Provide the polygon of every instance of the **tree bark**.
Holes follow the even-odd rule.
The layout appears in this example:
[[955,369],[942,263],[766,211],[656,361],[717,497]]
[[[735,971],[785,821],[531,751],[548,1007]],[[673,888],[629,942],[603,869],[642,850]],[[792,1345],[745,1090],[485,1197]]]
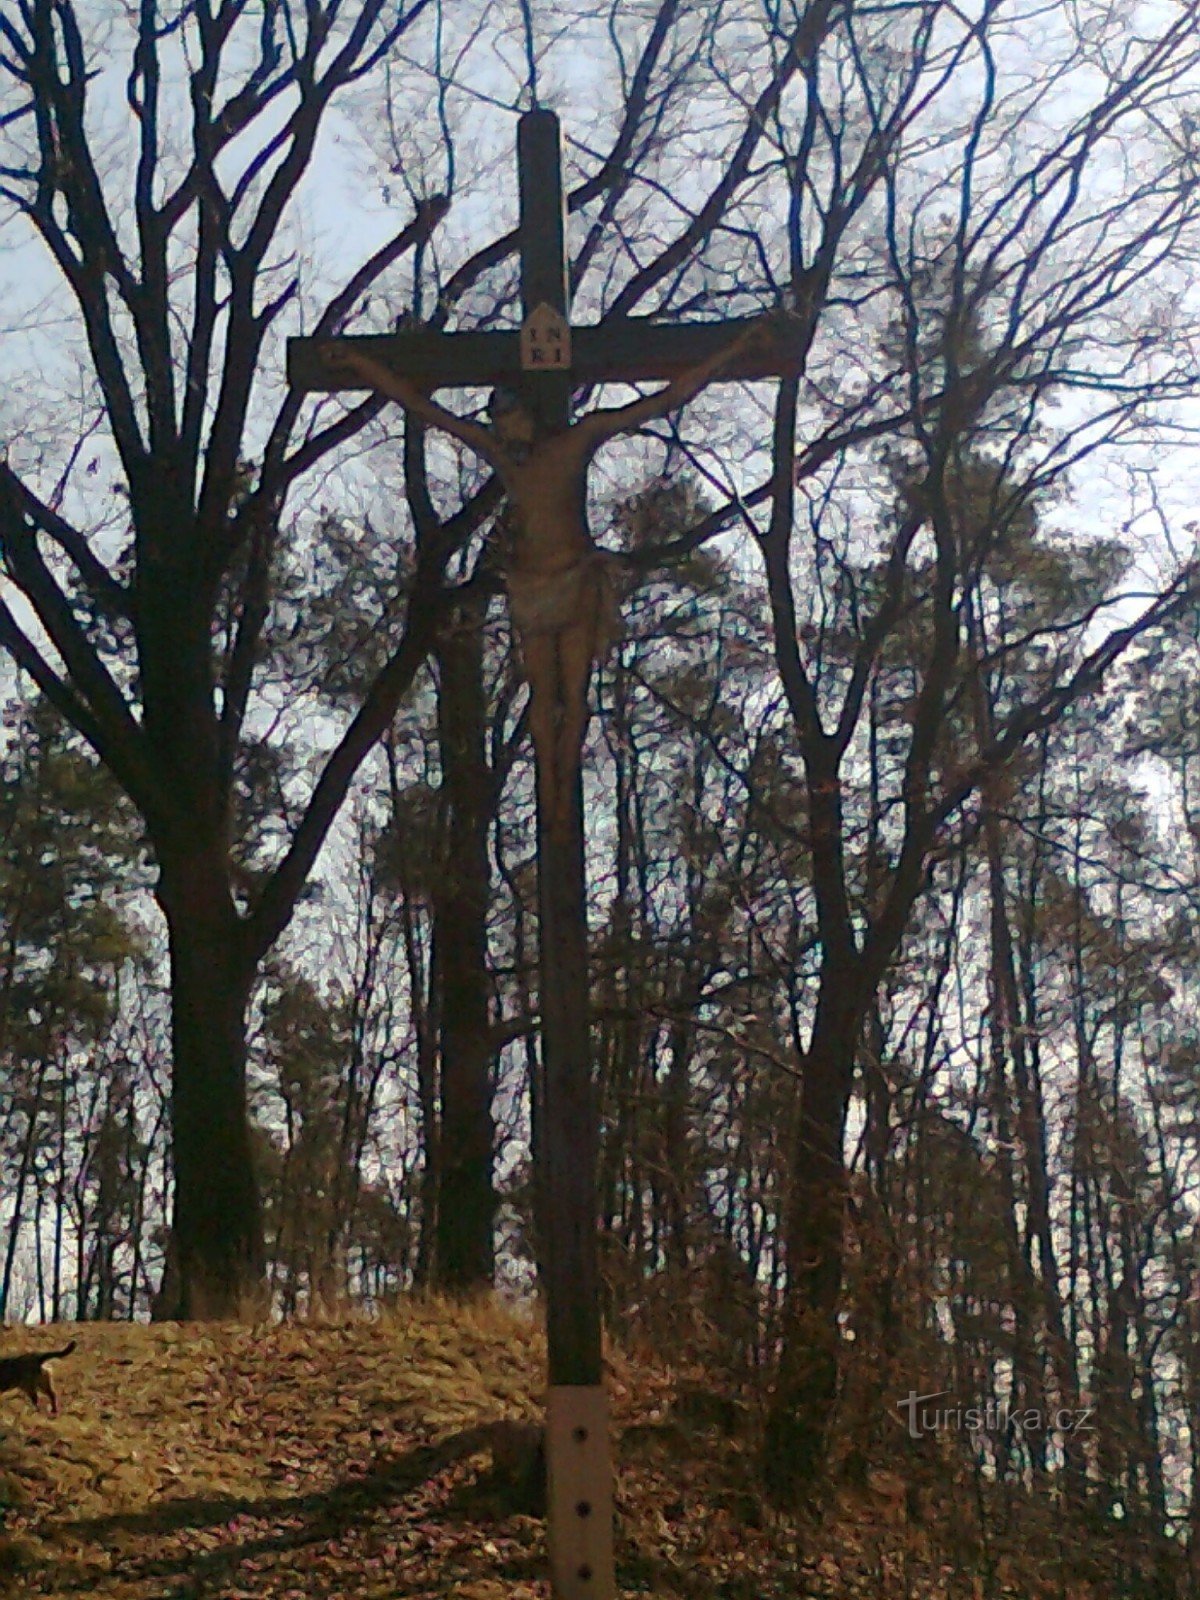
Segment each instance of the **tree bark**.
[[257,1307],[262,1291],[264,1260],[260,1204],[247,1117],[245,1012],[255,967],[244,951],[239,921],[217,860],[207,852],[164,863],[158,893],[168,922],[172,997],[173,1078],[171,1103],[174,1170],[173,1250],[177,1269],[156,1311],[159,1316],[188,1320],[230,1319]]
[[787,1275],[782,1311],[780,1366],[764,1434],[763,1477],[768,1494],[777,1505],[799,1505],[816,1480],[824,1459],[838,1384],[840,1333],[838,1319],[843,1264],[846,1185],[843,1146],[859,1031],[858,1014],[845,995],[851,984],[828,967],[822,976],[822,988],[811,1044],[805,1057],[795,1133],[785,1235]]
[[453,1294],[491,1287],[494,1271],[494,1224],[496,1203],[493,1178],[492,1047],[489,1025],[489,986],[487,925],[490,879],[488,848],[492,786],[486,754],[486,700],[483,671],[482,608],[476,603],[453,616],[437,648],[440,671],[439,732],[446,819],[443,872],[435,908],[436,973],[440,984],[441,1132],[436,1262],[438,1284]]

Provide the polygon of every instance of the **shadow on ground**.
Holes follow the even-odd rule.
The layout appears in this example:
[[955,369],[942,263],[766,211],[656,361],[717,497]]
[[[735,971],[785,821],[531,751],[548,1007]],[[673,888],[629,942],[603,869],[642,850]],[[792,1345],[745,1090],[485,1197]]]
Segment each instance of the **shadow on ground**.
[[[449,1463],[467,1454],[477,1431],[469,1428],[433,1444],[378,1458],[371,1470],[341,1480],[324,1490],[255,1498],[243,1496],[194,1496],[160,1501],[144,1511],[44,1522],[38,1530],[42,1541],[67,1545],[80,1541],[108,1548],[117,1558],[124,1585],[171,1582],[173,1594],[230,1594],[235,1584],[238,1595],[254,1594],[257,1582],[277,1588],[278,1580],[270,1571],[253,1572],[253,1563],[367,1532],[375,1512],[389,1510],[388,1529],[393,1538],[419,1522],[425,1531],[465,1523],[476,1528],[490,1501],[477,1482],[460,1483],[436,1505],[421,1503],[406,1520],[402,1505]],[[112,1570],[98,1563],[67,1558],[35,1563],[44,1578],[52,1575],[57,1593],[95,1593]],[[534,1552],[524,1557],[516,1554],[491,1568],[496,1580],[527,1583],[539,1576],[542,1562]],[[161,1541],[189,1533],[222,1540],[213,1548],[184,1547],[164,1553]],[[128,1547],[144,1541],[159,1545],[154,1555],[140,1555]],[[27,1566],[24,1577],[36,1576]]]

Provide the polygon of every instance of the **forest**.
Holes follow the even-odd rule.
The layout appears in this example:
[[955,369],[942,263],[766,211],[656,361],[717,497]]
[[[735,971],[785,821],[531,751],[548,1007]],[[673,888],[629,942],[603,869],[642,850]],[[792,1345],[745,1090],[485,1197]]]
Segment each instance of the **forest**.
[[[347,1307],[374,1316],[429,1294],[535,1304],[548,1224],[537,803],[528,688],[505,580],[522,530],[488,461],[380,392],[306,393],[287,382],[289,338],[503,331],[521,323],[516,119],[545,106],[561,119],[571,324],[600,331],[760,318],[798,353],[765,378],[723,380],[600,449],[587,481],[587,526],[616,576],[621,636],[596,660],[581,774],[599,1310],[609,1339],[695,1370],[749,1440],[764,1501],[794,1512],[822,1485],[881,1469],[916,1483],[933,1451],[999,1507],[1049,1506],[1112,1556],[1124,1595],[1200,1595],[1200,700],[1200,468],[1200,6],[1180,0],[914,0],[881,6],[850,0],[17,0],[0,15],[0,1322],[288,1321]],[[572,386],[576,418],[647,391],[618,377]],[[480,424],[499,395],[481,384],[439,397]]]

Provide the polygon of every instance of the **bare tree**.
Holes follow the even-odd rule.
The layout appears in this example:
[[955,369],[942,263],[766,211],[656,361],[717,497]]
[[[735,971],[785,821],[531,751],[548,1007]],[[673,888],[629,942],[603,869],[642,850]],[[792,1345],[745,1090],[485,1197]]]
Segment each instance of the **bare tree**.
[[[424,655],[435,621],[440,552],[419,556],[410,594],[421,599],[319,777],[307,807],[251,905],[238,899],[233,858],[248,706],[264,651],[282,503],[292,483],[362,423],[363,413],[297,436],[300,399],[288,396],[268,420],[255,461],[248,461],[257,375],[268,334],[298,293],[298,275],[280,253],[281,228],[333,97],[367,73],[413,29],[426,4],[400,10],[367,0],[344,22],[338,6],[270,7],[258,18],[246,4],[142,5],[134,16],[109,18],[105,47],[128,46],[127,100],[135,144],[132,207],[125,206],[119,173],[105,167],[94,119],[103,113],[85,18],[75,5],[36,0],[0,20],[6,151],[1,194],[41,241],[69,290],[85,342],[102,437],[118,470],[126,508],[117,558],[102,526],[89,526],[70,451],[50,489],[6,463],[0,471],[0,538],[6,575],[32,611],[0,604],[0,640],[110,768],[140,811],[159,869],[156,893],[169,927],[173,1015],[174,1250],[179,1275],[165,1308],[193,1317],[228,1313],[259,1281],[262,1259],[261,1227],[246,1124],[244,1008],[257,965],[284,927],[348,785]],[[321,315],[318,326],[331,327],[379,277],[428,236],[445,207],[431,200],[377,250]],[[189,137],[181,150],[170,132],[179,91],[189,105]],[[230,177],[231,149],[252,151]]]
[[[1097,690],[1130,643],[1188,603],[1196,577],[1187,567],[1154,599],[1128,604],[1120,626],[1103,626],[1114,585],[1079,590],[1051,617],[1029,616],[1024,639],[1007,633],[995,571],[1021,542],[1015,535],[1084,462],[1097,471],[1108,447],[1148,444],[1197,375],[1172,273],[1194,247],[1198,214],[1195,157],[1176,104],[1198,63],[1194,8],[1185,8],[1145,39],[1110,17],[1095,49],[1063,32],[1048,36],[1042,73],[1022,78],[1015,32],[1024,8],[991,6],[972,24],[932,5],[892,18],[849,19],[820,76],[810,75],[805,121],[782,135],[794,191],[793,279],[798,295],[817,283],[826,311],[810,356],[808,383],[784,385],[775,414],[775,474],[769,523],[761,537],[779,669],[806,775],[815,923],[819,944],[793,1149],[782,1363],[767,1434],[768,1477],[783,1498],[794,1498],[819,1461],[837,1384],[845,1190],[844,1135],[865,1018],[903,937],[948,824],[994,782],[1028,742]],[[885,447],[804,436],[825,398],[816,388],[824,330],[853,356],[859,370],[845,383],[867,414],[904,410]],[[910,654],[909,685],[876,776],[883,783],[868,817],[855,777],[865,756],[874,694],[898,648]],[[1039,663],[971,715],[980,672],[1003,677],[1017,650]],[[1086,82],[1090,91],[1061,116],[1040,111],[1051,84]],[[846,233],[864,168],[875,184],[858,220],[872,219],[878,242]],[[868,865],[854,842],[869,827]],[[1134,167],[1118,191],[1112,171]]]

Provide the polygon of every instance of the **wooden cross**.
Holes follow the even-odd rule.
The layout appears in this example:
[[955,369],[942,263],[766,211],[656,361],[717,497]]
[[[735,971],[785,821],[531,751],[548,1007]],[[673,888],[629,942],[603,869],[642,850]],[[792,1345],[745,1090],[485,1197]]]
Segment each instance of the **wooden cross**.
[[[672,380],[723,350],[762,321],[756,317],[673,325],[640,317],[613,319],[599,325],[570,327],[567,321],[567,278],[564,247],[564,214],[558,117],[549,110],[537,110],[522,115],[518,130],[520,207],[521,293],[525,324],[523,331],[489,330],[446,333],[418,327],[391,334],[343,336],[338,345],[374,357],[425,392],[454,387],[519,387],[538,403],[546,427],[567,425],[571,390],[583,384]],[[310,338],[288,340],[289,385],[303,392],[335,392],[349,388],[344,370],[328,358],[328,341]],[[804,351],[799,322],[790,339],[784,327],[773,354],[766,347],[741,349],[720,372],[722,380],[755,380],[799,370]],[[554,328],[554,342],[529,337],[531,330]]]
[[[569,325],[559,124],[553,112],[538,109],[521,116],[518,131],[522,329],[445,334],[420,327],[386,335],[288,341],[290,384],[308,393],[370,387],[402,404],[422,421],[450,432],[497,468],[514,514],[513,553],[506,576],[512,619],[531,693],[530,714],[538,776],[539,949],[543,1101],[538,1149],[538,1226],[546,1304],[549,1380],[546,1439],[552,1587],[556,1600],[614,1600],[610,1447],[602,1364],[596,1209],[597,1114],[593,1101],[589,1019],[586,886],[580,761],[592,667],[614,632],[615,600],[607,555],[595,547],[586,529],[586,467],[600,443],[679,406],[716,379],[757,379],[800,370],[811,330],[800,317],[764,317],[674,325],[634,317],[583,328]],[[666,389],[622,407],[590,411],[571,424],[571,390],[582,383],[667,381]],[[497,389],[490,428],[443,408],[430,398],[436,389],[487,386]],[[515,391],[517,405],[501,406],[503,391]]]

